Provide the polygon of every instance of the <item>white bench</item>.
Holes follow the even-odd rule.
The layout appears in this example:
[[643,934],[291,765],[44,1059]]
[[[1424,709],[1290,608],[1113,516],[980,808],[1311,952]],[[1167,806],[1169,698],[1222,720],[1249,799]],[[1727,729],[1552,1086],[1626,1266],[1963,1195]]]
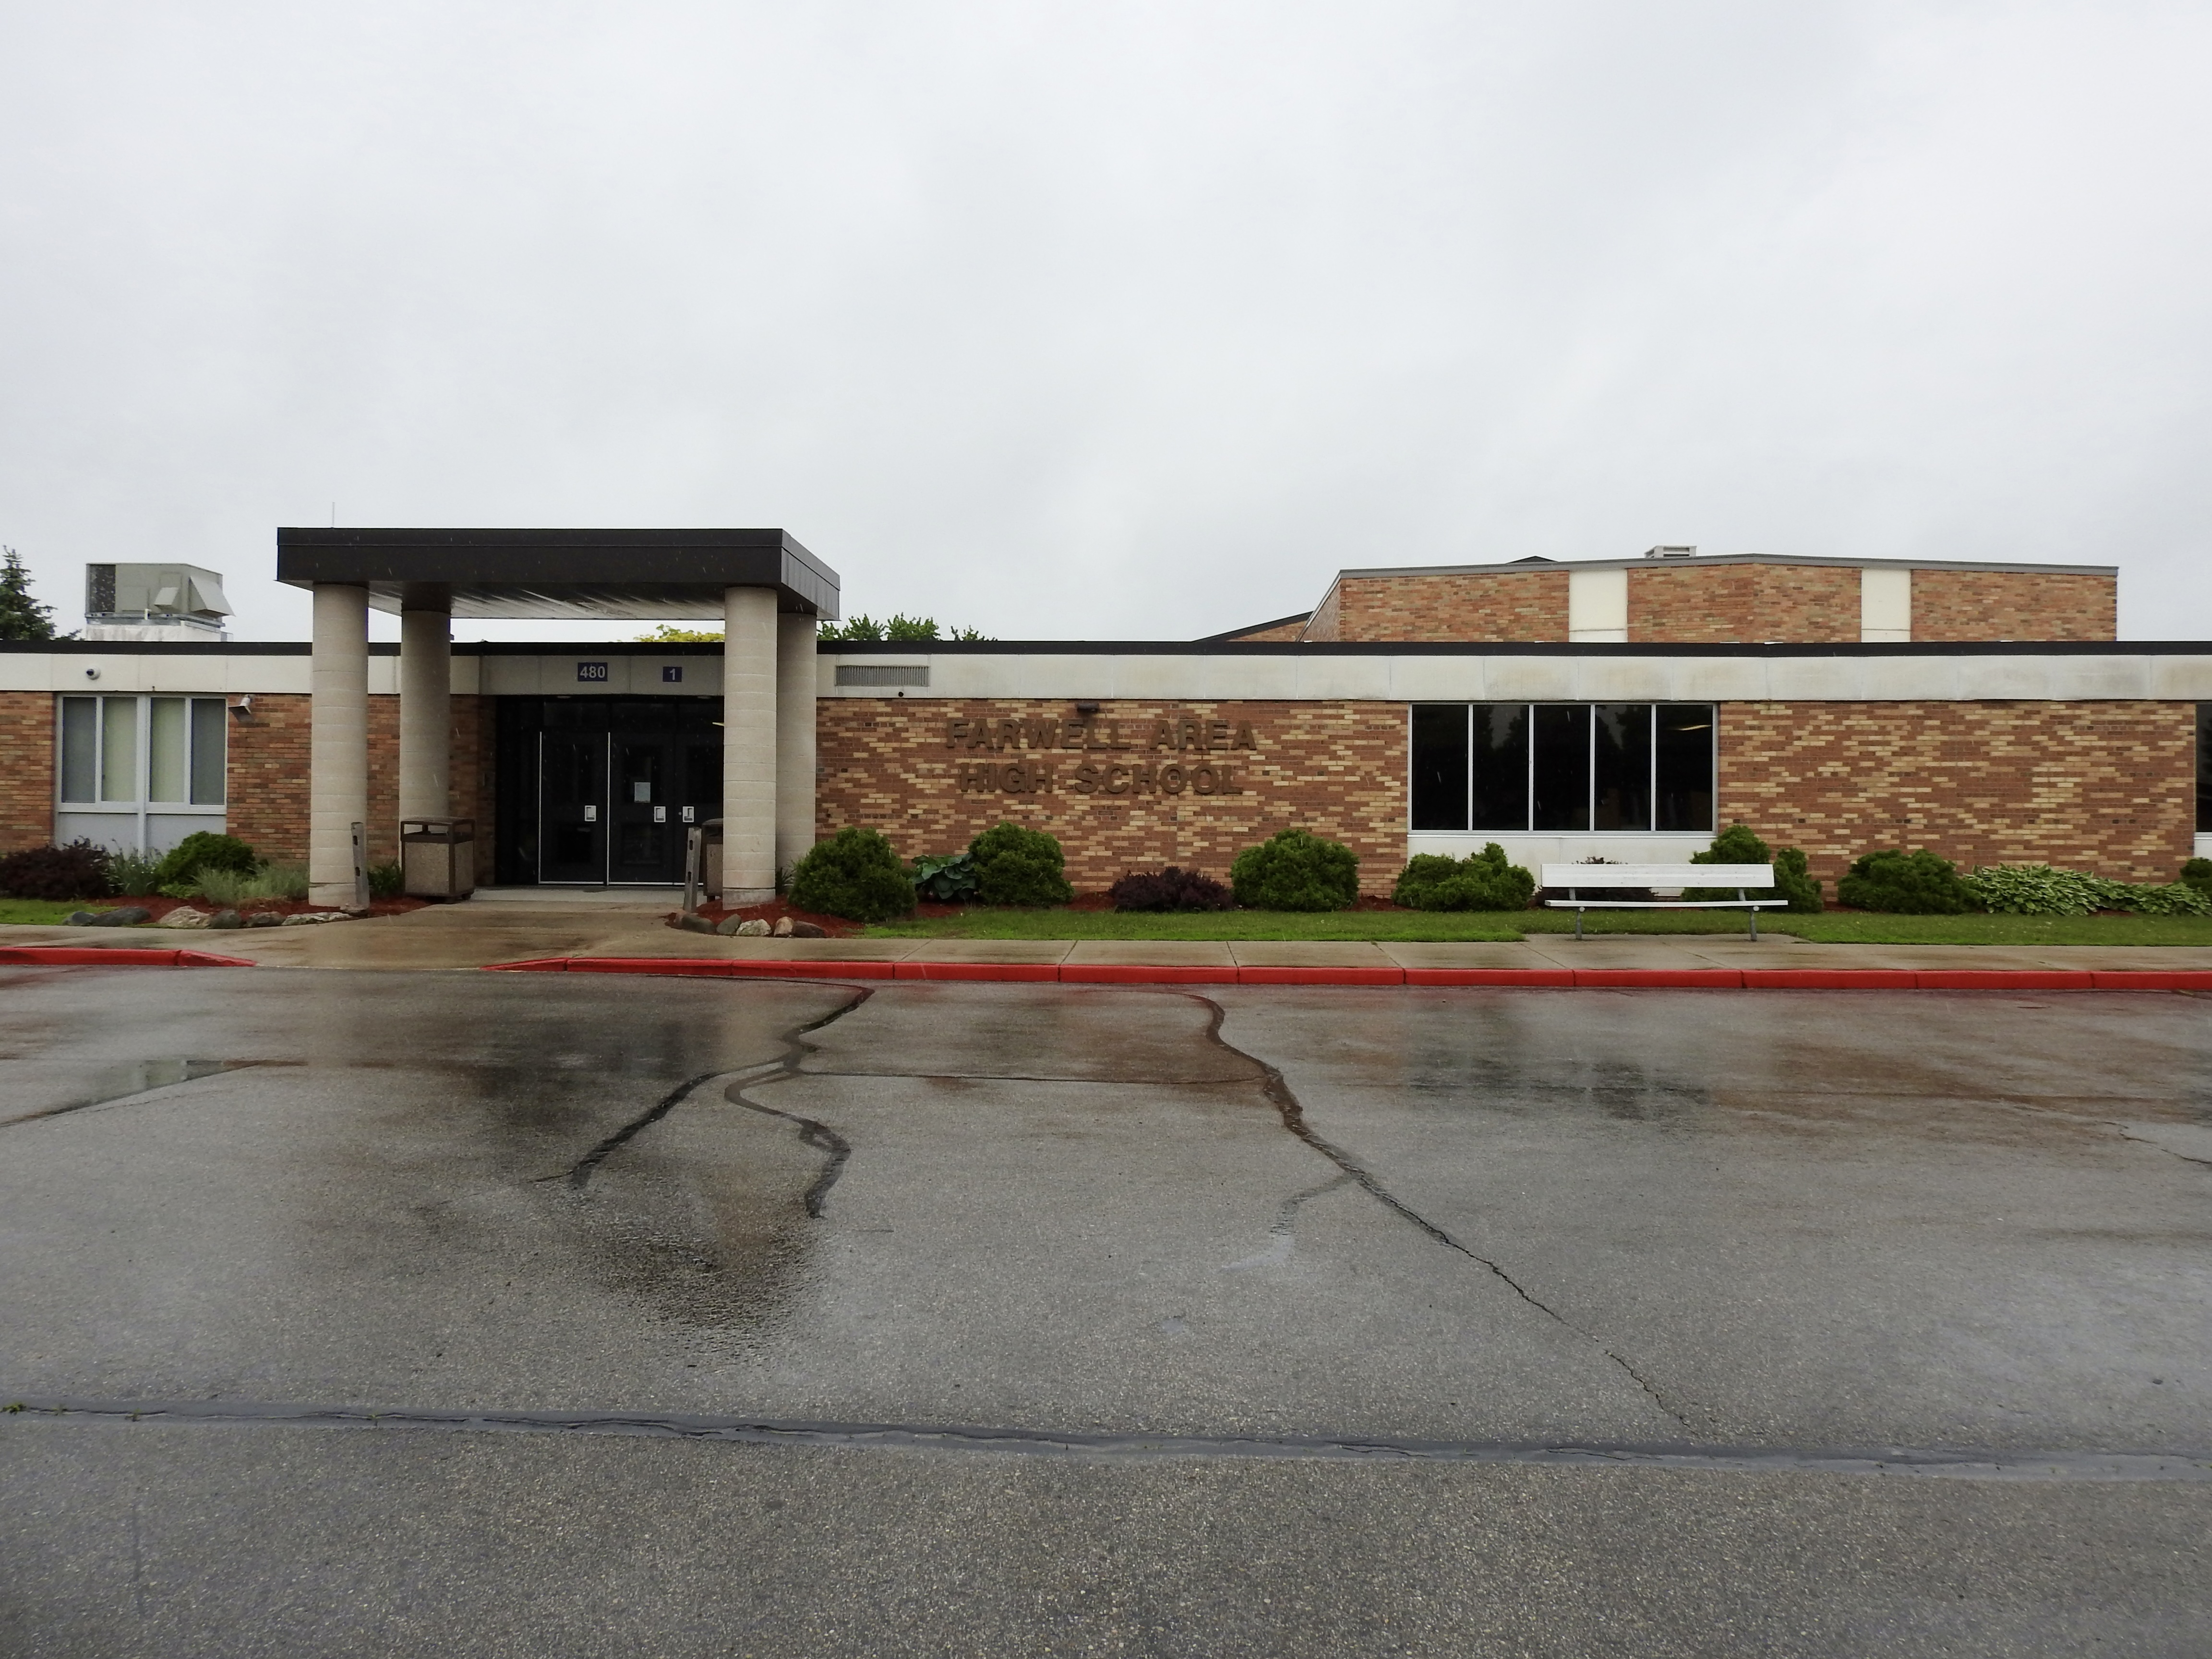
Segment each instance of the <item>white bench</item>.
[[[1577,913],[1576,939],[1583,938],[1583,911],[1589,908],[1745,908],[1750,912],[1750,938],[1757,939],[1757,913],[1763,908],[1786,908],[1786,899],[1750,898],[1747,890],[1774,888],[1773,867],[1768,864],[1547,864],[1541,866],[1543,888],[1568,890],[1569,898],[1547,900],[1547,908],[1572,908]],[[1736,889],[1735,900],[1613,900],[1582,897],[1582,891],[1636,889],[1679,890],[1692,887]]]

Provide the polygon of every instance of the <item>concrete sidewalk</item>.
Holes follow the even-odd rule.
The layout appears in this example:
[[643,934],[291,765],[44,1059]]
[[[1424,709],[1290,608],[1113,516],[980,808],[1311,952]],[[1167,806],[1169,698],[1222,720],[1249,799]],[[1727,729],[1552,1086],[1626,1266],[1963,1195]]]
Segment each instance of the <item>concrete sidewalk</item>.
[[394,969],[477,969],[501,963],[556,957],[1243,967],[1696,969],[1820,968],[1881,969],[2212,969],[2212,947],[2000,946],[1814,944],[1784,934],[1752,941],[1740,935],[1537,936],[1521,943],[1091,941],[852,939],[785,940],[726,938],[672,929],[658,906],[509,902],[433,907],[397,916],[309,927],[220,932],[0,926],[0,944],[123,947],[179,946],[220,952],[270,966]]

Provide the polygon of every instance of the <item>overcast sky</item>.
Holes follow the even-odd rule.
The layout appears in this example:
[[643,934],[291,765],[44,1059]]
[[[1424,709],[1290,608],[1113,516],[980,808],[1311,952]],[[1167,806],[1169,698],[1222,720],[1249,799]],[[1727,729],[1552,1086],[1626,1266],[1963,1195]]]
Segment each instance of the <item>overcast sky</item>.
[[2127,637],[2212,635],[2212,9],[2203,4],[1347,3],[700,3],[33,5],[0,4],[0,525],[67,627],[80,623],[84,562],[180,558],[225,572],[242,638],[304,638],[307,601],[271,580],[278,524],[566,525],[784,526],[842,574],[848,610],[927,613],[1003,637],[1186,638],[1309,608],[1340,566],[1630,556],[1661,541],[1709,550],[2118,563]]

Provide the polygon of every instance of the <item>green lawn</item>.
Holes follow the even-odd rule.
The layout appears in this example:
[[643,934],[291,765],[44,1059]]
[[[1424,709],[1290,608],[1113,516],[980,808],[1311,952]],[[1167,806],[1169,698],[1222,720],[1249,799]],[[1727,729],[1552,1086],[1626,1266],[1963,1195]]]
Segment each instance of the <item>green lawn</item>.
[[61,923],[73,912],[82,909],[95,910],[115,908],[117,901],[73,901],[61,902],[0,898],[0,924],[21,925],[46,925]]
[[[1573,912],[1456,913],[1378,911],[1308,914],[1236,910],[1217,913],[1152,914],[973,907],[958,915],[869,927],[867,937],[1036,939],[1516,941],[1529,934],[1573,932]],[[2188,945],[2212,946],[2212,918],[2136,916],[2033,917],[2007,915],[1919,916],[1836,914],[1802,916],[1768,911],[1760,916],[1760,934],[1792,933],[1819,942],[1887,944]],[[1591,911],[1584,918],[1585,933],[1646,934],[1745,933],[1741,912]]]

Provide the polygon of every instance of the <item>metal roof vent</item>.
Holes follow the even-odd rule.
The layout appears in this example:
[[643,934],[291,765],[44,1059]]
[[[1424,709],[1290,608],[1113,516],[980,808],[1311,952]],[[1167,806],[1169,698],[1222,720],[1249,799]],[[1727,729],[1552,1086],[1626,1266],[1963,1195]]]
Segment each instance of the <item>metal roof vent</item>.
[[1695,545],[1655,545],[1643,555],[1646,559],[1683,558],[1695,557],[1698,550]]

